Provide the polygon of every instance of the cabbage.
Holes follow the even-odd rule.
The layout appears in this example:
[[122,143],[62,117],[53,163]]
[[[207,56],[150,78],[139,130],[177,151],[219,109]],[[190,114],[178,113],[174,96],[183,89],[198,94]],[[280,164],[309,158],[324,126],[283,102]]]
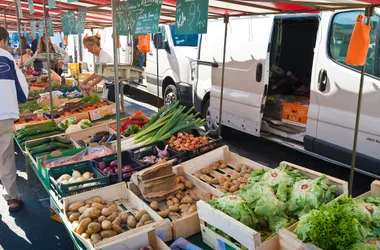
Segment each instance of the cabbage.
[[292,214],[298,217],[308,213],[312,209],[317,209],[321,204],[329,202],[334,199],[337,188],[333,185],[330,186],[327,184],[328,180],[324,174],[318,178],[313,180],[309,179],[303,180],[296,182],[291,190],[290,197],[289,201],[287,203],[288,207],[288,211]]
[[281,164],[278,168],[274,169],[266,170],[268,169],[262,169],[252,172],[249,179],[249,183],[253,184],[255,183],[262,182],[272,188],[276,195],[280,200],[285,202],[287,199],[288,187],[291,187],[296,181],[301,179],[302,177],[299,171],[285,164]]
[[245,200],[239,195],[228,194],[221,197],[209,201],[209,204],[219,210],[220,210],[235,219],[248,226],[252,228],[258,221],[254,213],[248,207]]

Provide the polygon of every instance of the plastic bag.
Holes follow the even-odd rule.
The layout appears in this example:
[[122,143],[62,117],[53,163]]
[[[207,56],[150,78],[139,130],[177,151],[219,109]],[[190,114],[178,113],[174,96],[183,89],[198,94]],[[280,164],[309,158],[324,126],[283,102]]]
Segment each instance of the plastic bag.
[[369,25],[363,24],[364,17],[361,13],[357,18],[356,22],[351,38],[348,48],[346,58],[346,64],[356,66],[363,66],[366,60],[367,55],[370,41],[369,34],[371,28]]
[[137,47],[139,52],[150,52],[150,34],[146,34],[148,35],[144,35],[138,36],[138,43]]

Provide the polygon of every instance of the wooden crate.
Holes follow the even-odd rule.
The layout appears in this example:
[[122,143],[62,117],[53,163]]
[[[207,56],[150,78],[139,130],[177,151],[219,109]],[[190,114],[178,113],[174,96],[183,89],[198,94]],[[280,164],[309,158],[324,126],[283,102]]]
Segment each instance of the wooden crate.
[[[200,174],[201,169],[205,168],[209,166],[215,162],[219,160],[223,160],[227,162],[228,166],[226,169],[220,169],[217,171],[212,171],[208,176],[216,177],[220,175],[228,176],[234,173],[238,173],[233,169],[241,164],[245,164],[253,170],[262,169],[262,168],[269,169],[269,168],[265,166],[238,155],[230,151],[228,146],[223,146],[210,152],[185,162],[181,164],[185,172],[189,174],[188,178],[198,187],[209,191],[214,195],[219,196],[224,193],[216,189],[220,185],[210,184],[202,179],[205,175]],[[196,173],[201,175],[200,179],[194,176]]]
[[[279,249],[279,239],[278,235],[274,235],[273,237],[269,238],[263,242],[261,242],[261,234],[252,229],[217,209],[202,201],[197,202],[199,218],[202,226],[208,224],[226,233],[245,247],[251,250],[254,249]],[[212,235],[208,230],[202,231],[202,237],[205,242],[209,242],[211,247],[215,249],[222,249],[220,246],[225,243],[239,250],[239,247],[234,244],[215,232]],[[348,193],[348,182],[326,175],[330,184],[337,186],[337,191],[338,197]],[[306,176],[311,179],[315,179],[324,174],[286,162],[281,162],[301,171],[302,175]],[[209,238],[216,235],[219,237]]]
[[[103,249],[103,245],[110,247],[115,244],[118,244],[124,242],[126,238],[136,233],[146,229],[154,229],[158,235],[162,235],[165,241],[172,238],[172,234],[170,226],[170,222],[167,218],[165,220],[160,217],[146,204],[142,201],[132,192],[128,189],[125,182],[121,182],[110,186],[94,190],[63,198],[63,206],[64,210],[63,223],[65,223],[66,227],[70,229],[83,244],[88,249]],[[119,210],[121,211],[126,210],[135,215],[136,215],[139,210],[145,209],[147,212],[155,222],[138,228],[128,230],[113,237],[105,239],[93,246],[82,237],[73,231],[71,224],[67,219],[66,212],[70,204],[76,201],[84,201],[95,196],[99,196],[108,201],[113,201],[119,205]]]
[[132,249],[140,249],[149,245],[150,246],[155,250],[170,250],[170,248],[158,237],[153,229],[148,228],[134,233],[132,235],[126,236],[124,240],[117,243],[116,244],[111,242],[112,243],[102,245],[102,250],[109,250]]
[[69,134],[70,138],[74,141],[74,145],[78,148],[80,148],[80,147],[77,142],[80,140],[84,140],[85,141],[93,137],[94,134],[98,132],[105,131],[107,131],[111,134],[109,135],[116,134],[114,133],[116,132],[109,128],[108,124],[104,124],[102,125],[94,126],[80,131]]
[[[180,213],[171,213],[169,217],[172,222],[171,223],[173,238],[175,240],[181,237],[183,238],[187,238],[195,234],[200,232],[200,223],[197,211],[191,214],[182,216]],[[211,188],[206,186],[201,188],[197,187],[195,183],[193,183],[195,188],[191,189],[191,194],[195,195],[198,199],[207,201],[212,197]],[[182,165],[178,165],[173,168],[173,172],[178,175],[183,176],[185,179],[190,180],[190,174],[185,172]],[[128,182],[128,188],[138,196],[142,200],[147,203],[150,203],[147,201],[145,201],[138,187],[132,182]],[[165,210],[169,207],[165,204],[166,200],[159,202],[159,210],[161,211]],[[202,189],[206,187],[207,189]]]
[[[319,248],[312,244],[303,242],[299,239],[297,237],[293,232],[297,226],[298,222],[296,224],[286,229],[281,229],[279,232],[279,236],[281,248],[281,250],[295,250],[306,249],[321,250],[323,249]],[[376,180],[372,182],[371,186],[371,190],[355,198],[360,198],[379,197],[380,195],[380,181]]]

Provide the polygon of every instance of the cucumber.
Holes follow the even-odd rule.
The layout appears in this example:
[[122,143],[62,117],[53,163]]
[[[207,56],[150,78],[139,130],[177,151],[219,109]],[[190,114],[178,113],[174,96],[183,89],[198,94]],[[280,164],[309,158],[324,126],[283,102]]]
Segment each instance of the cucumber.
[[53,144],[50,144],[45,147],[41,148],[39,148],[35,149],[31,151],[30,152],[31,155],[34,155],[47,152],[51,152],[55,150],[56,148],[57,147]]
[[29,141],[29,140],[33,140],[46,137],[52,136],[54,135],[61,134],[61,132],[59,131],[51,131],[53,132],[44,133],[31,136],[23,138],[20,142]]
[[51,138],[43,138],[45,139],[41,139],[41,140],[29,143],[27,147],[30,148],[31,148],[47,143],[51,142]]
[[69,140],[66,140],[60,137],[54,137],[54,141],[59,143],[68,144],[72,144],[72,141],[68,139]]
[[51,143],[53,144],[58,148],[63,148],[68,149],[72,147],[72,145],[70,145],[58,142],[53,142],[55,143]]

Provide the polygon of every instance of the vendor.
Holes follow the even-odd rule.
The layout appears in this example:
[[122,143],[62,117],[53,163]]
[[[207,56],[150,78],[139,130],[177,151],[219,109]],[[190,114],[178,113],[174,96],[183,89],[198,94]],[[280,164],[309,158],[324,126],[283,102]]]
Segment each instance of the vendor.
[[[50,37],[48,37],[49,48],[49,52],[61,54],[63,56],[63,60],[55,63],[52,63],[51,68],[52,69],[59,75],[61,75],[63,71],[62,68],[63,63],[67,63],[68,59],[68,53],[57,45],[52,43]],[[37,60],[39,52],[40,53],[46,53],[46,40],[45,36],[42,36],[38,43],[37,51],[34,53],[33,57],[32,57],[24,63],[25,67],[30,65]],[[35,66],[35,71],[40,71],[43,69],[36,68],[36,64]],[[46,68],[47,68],[45,64],[44,66]]]
[[[89,52],[96,56],[96,64],[102,64],[113,63],[114,60],[113,60],[112,56],[100,47],[100,38],[97,36],[90,36],[84,39],[84,44],[87,48]],[[88,93],[91,88],[99,83],[103,80],[103,77],[98,75],[95,73],[83,81],[80,86],[82,90],[86,90]],[[114,93],[111,92],[114,88],[113,84],[106,82],[105,81],[105,85],[103,93],[103,98],[106,98],[110,100],[114,100]],[[92,84],[88,84],[91,80]]]

